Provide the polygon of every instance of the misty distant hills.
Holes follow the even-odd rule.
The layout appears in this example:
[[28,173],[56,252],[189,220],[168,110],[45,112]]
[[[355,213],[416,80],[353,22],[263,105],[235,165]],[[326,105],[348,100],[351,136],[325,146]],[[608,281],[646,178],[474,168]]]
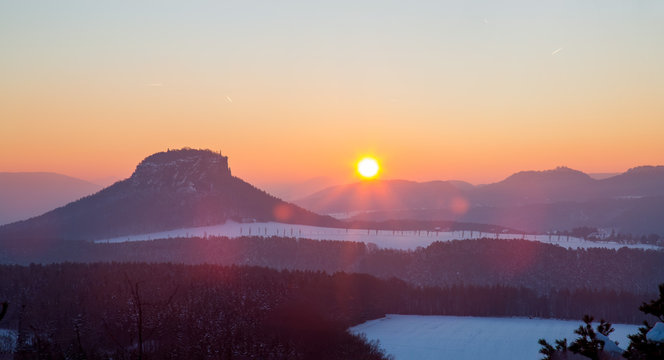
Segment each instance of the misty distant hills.
[[664,234],[664,166],[644,166],[631,169],[622,174],[598,180],[582,172],[563,167],[552,170],[519,172],[499,182],[481,186],[449,181],[417,182],[394,180],[363,182],[326,189],[294,202],[308,209],[321,213],[356,215],[353,220],[372,221],[383,221],[393,219],[448,220],[499,225],[533,232],[564,230],[585,226],[614,228],[625,233],[646,234],[653,233]]
[[374,210],[393,210],[431,208],[446,208],[454,198],[465,195],[468,189],[472,188],[472,184],[447,181],[418,182],[402,180],[386,180],[384,181],[368,181],[328,188],[296,201],[296,204],[320,213],[338,213]]
[[55,173],[43,172],[0,172],[0,225],[30,218],[36,216],[63,205],[99,191],[102,187],[84,180]]
[[564,167],[560,167],[553,170],[541,171],[525,171],[514,174],[499,182],[490,184],[474,189],[467,195],[475,205],[492,206],[519,205],[534,203],[549,203],[561,201],[568,201],[591,197],[596,188],[592,186],[598,181],[593,179],[585,173]]
[[525,171],[514,174],[502,181],[477,188],[468,194],[474,204],[495,206],[516,205],[523,205],[537,203],[552,203],[564,201],[582,201],[602,199],[632,198],[664,195],[664,166],[644,166],[631,169],[624,173],[608,178],[597,180],[582,172],[563,167],[545,171]]
[[522,231],[539,233],[568,230],[580,227],[588,227],[614,229],[619,232],[638,235],[659,234],[664,234],[664,197],[644,197],[631,199],[601,199],[582,202],[562,202],[546,204],[534,204],[502,207],[482,206],[471,207],[464,213],[458,213],[448,209],[418,209],[383,211],[375,211],[358,214],[350,218],[351,221],[358,222],[363,221],[372,222],[414,219],[433,222],[445,220],[460,223],[492,224]]
[[275,221],[326,226],[334,225],[339,222],[330,217],[321,216],[276,198],[232,175],[226,157],[208,150],[184,149],[157,153],[146,158],[139,164],[130,178],[118,182],[96,193],[32,219],[11,224],[0,226],[0,239],[17,240],[31,238],[62,240],[90,240],[186,227],[219,224],[231,219],[238,221]]
[[438,209],[452,207],[454,198],[461,197],[472,206],[506,206],[613,198],[632,198],[664,195],[664,166],[646,166],[631,169],[624,173],[601,180],[597,180],[582,172],[564,167],[543,171],[525,171],[514,174],[499,182],[481,186],[458,181],[441,181],[419,182],[399,180],[374,180],[339,186],[331,187],[295,201],[299,205],[320,213],[332,213],[383,210],[424,209]]
[[289,201],[301,198],[321,189],[329,187],[336,184],[333,179],[325,177],[314,177],[303,181],[279,182],[260,182],[255,185],[265,190],[269,193],[286,201]]

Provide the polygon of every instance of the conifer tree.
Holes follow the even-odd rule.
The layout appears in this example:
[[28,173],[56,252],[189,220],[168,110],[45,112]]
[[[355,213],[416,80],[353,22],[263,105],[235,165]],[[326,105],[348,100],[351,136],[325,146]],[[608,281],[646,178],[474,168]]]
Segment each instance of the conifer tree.
[[559,340],[555,341],[556,345],[555,348],[544,339],[540,337],[538,343],[543,347],[538,351],[545,356],[542,360],[552,360],[556,359],[557,354],[566,354],[568,347],[566,338]]
[[[644,326],[639,328],[639,333],[628,336],[631,342],[626,352],[622,355],[629,359],[664,359],[664,342],[657,342],[649,340],[646,335],[652,329],[654,325],[644,321]],[[659,284],[659,298],[643,304],[638,309],[646,314],[655,316],[659,321],[664,322],[664,284]]]
[[551,360],[555,359],[566,358],[568,351],[577,354],[582,355],[590,359],[597,360],[601,359],[604,349],[605,341],[597,337],[598,333],[608,337],[614,330],[611,324],[602,319],[594,330],[591,322],[595,319],[587,314],[583,318],[584,324],[574,331],[579,337],[567,346],[567,339],[560,340],[556,340],[556,346],[554,347],[545,340],[540,338],[538,342],[542,347],[539,352],[545,356],[542,360]]
[[597,327],[597,333],[594,331],[592,325],[593,317],[588,315],[584,315],[583,320],[585,324],[580,326],[575,332],[579,337],[569,345],[569,350],[574,353],[583,355],[594,360],[599,360],[600,356],[604,349],[605,344],[605,340],[598,339],[597,334],[599,333],[607,337],[614,330],[611,324],[602,319]]
[[[539,339],[538,343],[542,346],[539,352],[545,356],[542,360],[566,359],[568,350],[572,353],[582,355],[588,358],[598,360],[603,358],[605,342],[597,337],[597,333],[607,336],[614,331],[610,323],[601,320],[595,331],[591,325],[593,318],[586,314],[583,319],[585,325],[581,325],[575,332],[579,337],[567,347],[567,339],[556,340],[556,347],[552,346],[544,339]],[[664,359],[664,342],[648,340],[647,334],[655,326],[644,320],[644,326],[640,328],[637,334],[629,335],[630,343],[628,349],[621,355],[627,359],[640,360],[653,360]],[[659,284],[659,298],[643,304],[638,309],[644,313],[656,317],[659,321],[664,322],[664,284]]]

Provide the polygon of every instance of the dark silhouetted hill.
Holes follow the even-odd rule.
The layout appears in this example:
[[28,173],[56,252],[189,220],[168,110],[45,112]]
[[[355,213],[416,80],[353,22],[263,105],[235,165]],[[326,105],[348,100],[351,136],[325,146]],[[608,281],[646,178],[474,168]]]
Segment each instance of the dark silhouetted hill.
[[332,226],[338,223],[335,219],[318,215],[276,198],[232,175],[226,157],[208,150],[184,149],[157,153],[146,158],[138,166],[130,178],[118,182],[96,193],[32,219],[11,224],[0,227],[0,238],[10,242],[25,239],[78,240],[90,240],[187,227],[217,224],[230,220],[241,221],[277,221],[291,223]]
[[599,181],[601,190],[605,193],[615,197],[643,197],[664,195],[664,166],[642,166],[633,168],[622,174]]
[[493,206],[518,205],[537,203],[548,203],[562,201],[576,200],[595,196],[596,190],[594,185],[597,181],[584,173],[564,167],[560,167],[553,170],[541,171],[525,171],[514,174],[502,181],[477,188],[469,195],[474,205]]

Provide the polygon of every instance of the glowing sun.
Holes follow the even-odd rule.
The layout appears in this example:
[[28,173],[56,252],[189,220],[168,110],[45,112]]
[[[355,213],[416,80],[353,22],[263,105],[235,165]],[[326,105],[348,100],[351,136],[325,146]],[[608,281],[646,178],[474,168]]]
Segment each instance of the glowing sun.
[[368,179],[372,178],[376,176],[380,168],[378,162],[373,158],[369,157],[365,157],[358,162],[357,166],[357,170],[359,174],[363,177]]

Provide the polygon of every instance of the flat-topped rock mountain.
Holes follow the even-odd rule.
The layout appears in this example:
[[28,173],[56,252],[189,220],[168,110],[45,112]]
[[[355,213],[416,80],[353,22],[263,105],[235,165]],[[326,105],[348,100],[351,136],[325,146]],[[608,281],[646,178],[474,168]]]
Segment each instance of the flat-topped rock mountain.
[[218,224],[229,220],[240,221],[276,221],[291,223],[332,226],[339,223],[332,218],[318,215],[277,198],[232,175],[227,157],[209,150],[199,150],[186,148],[153,154],[144,159],[129,178],[118,182],[96,193],[36,217],[0,227],[0,239],[7,241],[24,239],[91,240],[187,227]]

